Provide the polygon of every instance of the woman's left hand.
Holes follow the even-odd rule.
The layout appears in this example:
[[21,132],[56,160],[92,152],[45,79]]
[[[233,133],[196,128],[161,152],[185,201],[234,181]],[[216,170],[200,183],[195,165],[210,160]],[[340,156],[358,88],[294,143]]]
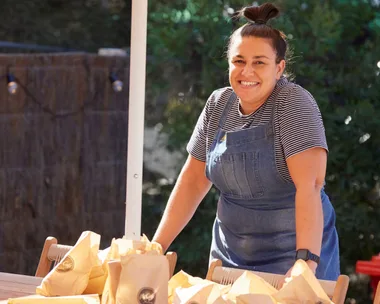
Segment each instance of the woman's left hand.
[[[285,275],[284,280],[280,286],[281,289],[290,279],[292,275],[293,265],[287,272]],[[309,260],[305,262],[306,263],[315,275],[316,272],[316,269],[318,265],[316,262]]]

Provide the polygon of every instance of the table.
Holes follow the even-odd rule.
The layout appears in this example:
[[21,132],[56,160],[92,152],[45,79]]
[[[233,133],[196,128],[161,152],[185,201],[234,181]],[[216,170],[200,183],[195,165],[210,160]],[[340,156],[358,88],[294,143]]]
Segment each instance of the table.
[[11,297],[20,297],[35,294],[37,286],[41,284],[42,278],[38,277],[17,274],[7,273],[0,272],[0,304],[7,303],[7,299]]

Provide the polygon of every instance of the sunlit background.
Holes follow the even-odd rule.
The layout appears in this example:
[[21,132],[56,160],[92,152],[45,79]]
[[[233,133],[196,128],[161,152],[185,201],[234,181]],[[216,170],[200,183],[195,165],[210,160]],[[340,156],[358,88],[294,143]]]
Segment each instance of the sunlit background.
[[[329,154],[326,189],[336,210],[341,252],[341,271],[351,277],[347,303],[371,303],[370,277],[356,272],[355,264],[359,260],[369,260],[380,252],[380,7],[379,0],[287,0],[274,2],[282,8],[282,14],[272,25],[286,33],[292,52],[289,61],[288,76],[314,94],[322,113],[329,147]],[[230,18],[245,5],[259,5],[264,1],[216,0],[151,0],[149,4],[147,61],[142,232],[151,238],[158,224],[169,194],[186,154],[185,146],[208,96],[216,89],[228,85],[225,51],[229,36],[241,23]],[[83,107],[78,117],[74,107],[72,119],[59,121],[72,127],[81,116],[98,111],[94,126],[111,126],[115,122],[110,115],[116,111],[121,115],[128,114],[121,104],[128,98],[128,69],[130,40],[131,0],[1,0],[0,5],[0,35],[1,67],[5,76],[8,68],[13,69],[11,74],[19,80],[23,54],[58,54],[101,57],[108,52],[117,56],[119,61],[105,64],[116,78],[107,72],[97,76],[86,87],[90,95],[100,99],[101,107]],[[106,134],[92,137],[92,141],[100,141],[99,152],[104,156],[95,166],[100,166],[116,159],[106,181],[102,180],[98,168],[94,168],[92,179],[82,179],[79,169],[87,160],[84,152],[70,170],[60,192],[63,209],[50,211],[57,215],[64,211],[67,216],[85,208],[85,218],[80,228],[94,227],[100,235],[106,234],[107,222],[116,221],[113,217],[95,216],[83,206],[98,204],[104,213],[108,206],[120,205],[121,214],[124,207],[125,185],[125,145],[126,135],[122,131],[126,123],[122,120],[116,128],[110,127]],[[211,239],[211,231],[218,193],[214,188],[204,201],[189,225],[169,249],[178,252],[177,270],[182,269],[193,275],[205,276]],[[56,197],[38,197],[38,192],[31,196],[21,177],[12,182],[7,177],[10,167],[5,156],[12,141],[18,141],[3,130],[2,137],[7,137],[7,144],[0,144],[1,220],[0,257],[4,259],[27,243],[32,236],[25,234],[23,242],[10,247],[6,245],[11,219],[7,210],[13,206],[30,206],[35,209],[34,200],[44,201],[46,209]],[[43,81],[28,94],[20,85],[15,87],[12,78],[3,78],[0,119],[10,122],[18,94],[23,94],[24,101],[18,109],[23,121],[29,121],[31,110],[36,115],[49,115],[48,109],[59,109],[59,103],[51,104],[49,92],[53,87],[44,71]],[[31,189],[54,187],[54,173],[37,185],[29,181]],[[72,78],[56,74],[53,86],[71,86]],[[98,195],[86,196],[87,184],[105,191]],[[90,73],[78,75],[84,82],[100,61],[96,57],[88,69]],[[42,231],[45,236],[53,233],[64,239],[65,226],[52,232],[47,229]],[[31,75],[40,68],[35,67],[34,72],[20,82],[28,88],[34,80]],[[77,102],[79,97],[73,93],[64,99],[66,103]],[[37,150],[29,149],[28,158],[42,157]],[[21,273],[26,268],[32,275],[33,267],[13,269]],[[105,92],[95,96],[96,88],[107,88]],[[114,140],[112,147],[107,146],[107,135]],[[61,155],[60,162],[67,162],[68,154]],[[65,138],[65,134],[57,133],[50,140],[54,141],[55,136]],[[101,114],[102,109],[107,109],[107,118]],[[17,129],[19,124],[15,123],[8,127]],[[28,167],[21,167],[20,177]],[[75,59],[70,59],[71,65],[75,67]],[[44,69],[49,70],[49,65],[44,62]],[[125,225],[119,217],[119,227]],[[84,134],[91,133],[91,128],[86,129]],[[25,149],[21,141],[17,147]],[[38,211],[33,218],[39,220]]]

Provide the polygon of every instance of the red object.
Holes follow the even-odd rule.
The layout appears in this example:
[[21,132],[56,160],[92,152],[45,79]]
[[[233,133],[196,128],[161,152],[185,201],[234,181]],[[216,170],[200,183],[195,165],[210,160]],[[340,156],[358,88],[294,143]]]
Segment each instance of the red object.
[[375,295],[378,283],[380,280],[380,255],[377,255],[372,257],[371,261],[357,261],[356,264],[356,272],[359,273],[370,275],[371,287],[374,293],[374,297],[376,296]]

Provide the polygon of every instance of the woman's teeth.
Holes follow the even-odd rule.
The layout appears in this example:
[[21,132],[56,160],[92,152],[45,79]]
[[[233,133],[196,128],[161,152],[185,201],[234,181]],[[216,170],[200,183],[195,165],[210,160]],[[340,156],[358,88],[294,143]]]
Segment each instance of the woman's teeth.
[[258,82],[251,82],[241,81],[240,83],[245,86],[254,86],[258,84]]

